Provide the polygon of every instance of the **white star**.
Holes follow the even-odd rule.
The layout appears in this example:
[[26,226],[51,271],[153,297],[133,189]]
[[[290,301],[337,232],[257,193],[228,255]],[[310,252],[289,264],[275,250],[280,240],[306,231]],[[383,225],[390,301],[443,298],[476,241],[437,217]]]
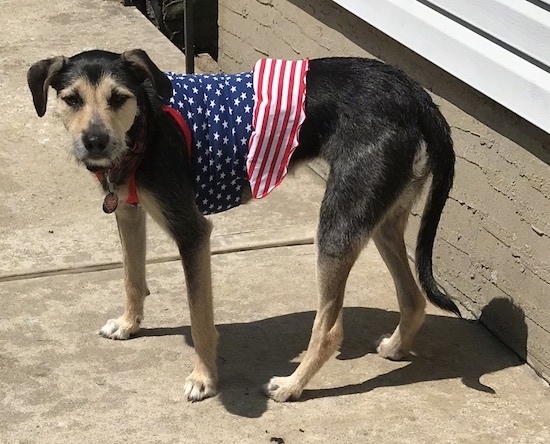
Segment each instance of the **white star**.
[[183,108],[184,105],[182,101],[180,100],[177,105],[178,105],[179,108]]
[[198,140],[196,142],[196,146],[198,149],[202,148],[202,141]]
[[205,112],[205,116],[208,117],[210,116],[211,112],[210,108],[209,110],[208,108]]
[[245,100],[247,97],[246,93],[244,91],[242,94],[241,92],[240,98],[243,100]]
[[186,91],[188,89],[188,85],[186,84],[184,84],[183,87]]
[[221,91],[218,89],[216,89],[215,94],[219,97],[221,95]]
[[244,137],[240,139],[242,145],[246,145],[247,141],[248,140]]
[[245,113],[250,113],[251,109],[252,108],[248,105],[247,104],[244,108]]
[[220,157],[221,157],[223,153],[222,150],[218,150],[217,152],[217,156]]
[[242,79],[239,75],[236,79],[237,82],[241,82],[242,80]]
[[194,94],[198,94],[198,90],[195,86],[194,88],[193,86],[192,91]]
[[219,200],[221,199],[222,195],[223,194],[219,193],[216,195],[216,199]]
[[214,193],[213,189],[211,187],[208,192],[210,195],[213,195]]
[[234,86],[233,85],[230,89],[231,93],[235,93],[237,88]]
[[237,98],[235,99],[234,100],[234,105],[237,106],[240,104],[240,100]]
[[220,175],[220,179],[224,179],[226,175],[223,171]]
[[220,118],[218,114],[216,114],[214,118],[214,120],[217,124],[220,120]]
[[219,140],[220,134],[217,132],[216,132],[213,134],[214,138],[215,141]]
[[246,85],[246,87],[251,88],[252,88],[252,82],[247,82]]
[[195,123],[194,122],[192,129],[193,127],[193,132],[196,132],[198,128],[198,125]]
[[251,124],[247,124],[246,126],[246,130],[247,132],[251,132],[252,131],[252,127]]
[[197,161],[198,163],[202,163],[202,156],[198,156],[200,157],[197,157]]
[[205,165],[202,170],[204,172],[206,172],[208,170],[208,166]]
[[225,160],[227,165],[228,164],[231,162],[231,157],[228,156],[228,158],[227,156]]
[[200,105],[197,109],[197,113],[200,114],[202,114],[203,109]]
[[210,91],[212,89],[212,85],[211,84],[207,84],[206,89],[208,91]]
[[226,136],[224,136],[224,138],[222,140],[224,145],[227,145],[229,140],[230,139]]
[[194,104],[194,99],[191,97],[188,98],[188,102],[190,105]]
[[223,128],[226,129],[228,128],[228,122],[224,120],[222,123]]
[[211,100],[210,103],[210,107],[213,108],[215,107],[216,102],[213,100]]
[[192,118],[193,114],[189,111],[188,110],[187,115],[188,120],[190,120]]
[[224,105],[220,105],[219,109],[221,113],[225,112],[225,107]]
[[221,187],[222,190],[224,190],[228,187],[227,186],[226,184],[222,184]]
[[237,124],[241,124],[242,122],[242,118],[241,116],[237,116],[235,120]]

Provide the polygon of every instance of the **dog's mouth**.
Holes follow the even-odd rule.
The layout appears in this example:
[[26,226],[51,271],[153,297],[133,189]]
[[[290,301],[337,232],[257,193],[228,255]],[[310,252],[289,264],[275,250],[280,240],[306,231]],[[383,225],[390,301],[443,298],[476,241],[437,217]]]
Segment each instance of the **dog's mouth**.
[[76,139],[73,144],[73,153],[79,163],[82,163],[89,171],[94,173],[109,170],[116,167],[124,156],[127,149],[125,145],[118,143],[110,143],[102,152],[89,152],[83,145],[81,139]]

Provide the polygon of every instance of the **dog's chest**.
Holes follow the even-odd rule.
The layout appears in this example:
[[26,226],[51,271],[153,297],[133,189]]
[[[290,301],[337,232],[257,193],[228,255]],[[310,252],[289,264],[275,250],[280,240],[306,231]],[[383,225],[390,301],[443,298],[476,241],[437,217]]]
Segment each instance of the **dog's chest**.
[[247,182],[246,159],[249,141],[252,130],[252,120],[254,104],[254,93],[252,73],[205,75],[183,75],[167,73],[173,85],[174,94],[170,101],[170,106],[177,110],[184,118],[192,135],[193,147],[191,159],[195,178],[195,195],[197,204],[202,214],[210,214],[230,209],[240,204],[242,191]]

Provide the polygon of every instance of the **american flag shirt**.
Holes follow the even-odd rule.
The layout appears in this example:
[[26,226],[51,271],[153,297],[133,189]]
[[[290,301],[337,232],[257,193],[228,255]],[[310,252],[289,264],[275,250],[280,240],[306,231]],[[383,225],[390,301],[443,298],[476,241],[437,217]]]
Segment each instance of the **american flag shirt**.
[[254,71],[235,74],[186,74],[166,73],[173,86],[173,94],[168,104],[182,115],[191,133],[193,146],[191,160],[195,177],[195,200],[200,211],[207,215],[230,209],[240,204],[243,188],[250,183],[253,197],[261,198],[268,194],[285,177],[291,154],[297,145],[299,127],[304,120],[305,76],[307,69],[307,60],[290,62],[264,59],[255,65]]

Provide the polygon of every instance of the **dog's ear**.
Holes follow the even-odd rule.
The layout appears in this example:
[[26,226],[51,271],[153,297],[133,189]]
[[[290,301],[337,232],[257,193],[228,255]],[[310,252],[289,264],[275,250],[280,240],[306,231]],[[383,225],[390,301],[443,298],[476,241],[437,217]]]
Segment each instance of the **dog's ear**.
[[56,75],[66,66],[68,59],[64,55],[42,60],[33,64],[29,69],[27,73],[27,77],[28,85],[32,94],[35,109],[39,117],[45,115],[48,95],[48,88]]
[[164,99],[169,99],[173,94],[173,89],[171,81],[167,77],[152,61],[149,57],[146,52],[140,49],[129,50],[121,54],[122,60],[129,62],[135,74],[143,81],[149,79],[159,96]]

